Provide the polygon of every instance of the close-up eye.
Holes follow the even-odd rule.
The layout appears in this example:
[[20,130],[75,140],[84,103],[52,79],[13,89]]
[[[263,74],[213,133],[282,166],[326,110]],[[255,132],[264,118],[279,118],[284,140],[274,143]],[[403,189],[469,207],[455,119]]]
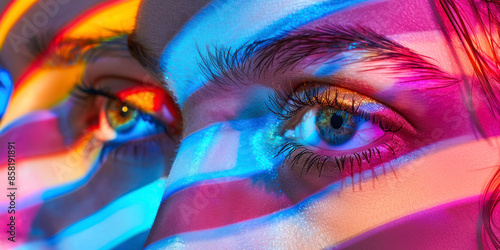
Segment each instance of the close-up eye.
[[352,114],[346,111],[337,109],[333,107],[322,107],[318,105],[311,108],[304,114],[299,124],[294,128],[289,130],[285,133],[285,137],[294,139],[306,145],[313,147],[330,150],[348,150],[362,147],[378,139],[383,136],[385,132],[376,124],[360,115]]
[[150,86],[139,86],[127,81],[117,86],[119,82],[111,78],[109,86],[99,87],[83,82],[72,91],[73,102],[78,106],[83,108],[78,111],[86,113],[89,118],[85,120],[88,127],[103,147],[101,154],[101,160],[109,154],[127,158],[127,159],[139,162],[145,158],[153,159],[163,157],[162,152],[168,152],[173,150],[171,144],[177,140],[179,127],[178,120],[178,114],[168,95],[156,87]]
[[273,111],[282,120],[281,133],[285,139],[284,145],[280,148],[279,153],[285,155],[285,164],[302,166],[301,173],[305,173],[315,166],[317,174],[321,175],[327,166],[332,166],[341,171],[342,175],[352,175],[368,169],[375,163],[383,163],[394,159],[407,152],[408,140],[403,140],[401,136],[408,136],[413,127],[399,114],[380,102],[359,93],[340,87],[317,83],[305,83],[290,94],[278,92],[270,100]]
[[149,136],[160,133],[168,133],[168,132],[165,126],[150,114],[146,113],[137,108],[116,99],[106,99],[101,111],[99,126],[104,135],[105,133],[106,140],[123,141],[131,140]]
[[125,133],[129,131],[136,126],[138,115],[139,117],[138,111],[135,109],[130,107],[124,103],[116,100],[108,100],[107,104],[105,107],[106,120],[115,131],[120,134]]

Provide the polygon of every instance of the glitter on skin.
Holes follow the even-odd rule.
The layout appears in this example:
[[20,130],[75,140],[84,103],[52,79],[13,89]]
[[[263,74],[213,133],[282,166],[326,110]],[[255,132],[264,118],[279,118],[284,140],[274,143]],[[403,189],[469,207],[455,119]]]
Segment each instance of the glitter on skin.
[[[176,160],[167,180],[165,192],[162,200],[164,200],[172,193],[184,186],[196,181],[207,178],[206,174],[202,174],[196,175],[199,171],[202,159],[202,156],[206,155],[206,152],[213,143],[214,137],[221,128],[221,124],[217,124],[191,135],[183,140],[185,143],[178,150],[177,158],[181,155],[188,154],[192,157],[182,157],[183,161],[178,161]],[[191,147],[186,146],[192,144],[198,146],[193,152]],[[189,168],[175,167],[175,165],[190,166]],[[188,176],[185,179],[179,178],[183,176]],[[189,143],[192,141],[196,143]]]
[[[261,117],[250,119],[219,123],[210,126],[185,138],[182,145],[179,149],[177,158],[174,164],[182,166],[190,166],[189,168],[173,167],[168,179],[167,180],[167,187],[163,199],[168,198],[172,194],[181,189],[197,182],[224,177],[229,179],[236,178],[244,178],[265,171],[270,171],[284,160],[280,157],[274,157],[276,153],[269,148],[274,149],[277,145],[281,145],[283,138],[276,133],[279,123],[274,115],[269,114]],[[234,140],[234,136],[239,137],[234,141],[242,143],[236,152],[216,150],[221,146],[228,145],[227,143]],[[219,162],[210,161],[207,159],[219,159]],[[249,152],[246,148],[253,148],[254,152]],[[199,168],[205,165],[203,170]],[[185,157],[188,155],[192,157]]]
[[277,162],[281,162],[283,159],[277,159],[272,151],[268,150],[276,148],[283,143],[283,136],[277,134],[279,124],[272,119],[268,119],[267,124],[264,125],[264,127],[256,131],[255,135],[251,139],[252,151],[254,154],[254,156],[259,163],[259,167],[260,166],[265,169],[270,171],[276,166]]

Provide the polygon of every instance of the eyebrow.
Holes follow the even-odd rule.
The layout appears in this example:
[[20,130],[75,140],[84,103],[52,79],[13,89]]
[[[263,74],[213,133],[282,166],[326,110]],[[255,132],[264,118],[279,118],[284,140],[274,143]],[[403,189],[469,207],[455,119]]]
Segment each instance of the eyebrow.
[[[368,28],[361,26],[340,26],[327,24],[313,28],[294,30],[273,38],[253,42],[234,49],[221,46],[207,46],[205,55],[198,49],[202,60],[197,64],[200,72],[206,80],[219,86],[240,84],[246,79],[257,79],[271,69],[283,73],[289,70],[293,70],[300,63],[307,59],[311,59],[309,65],[322,61],[327,62],[343,52],[362,52],[363,56],[359,59],[353,60],[348,63],[371,62],[390,62],[392,63],[365,68],[366,71],[381,69],[388,70],[396,73],[401,72],[408,76],[402,78],[402,81],[435,80],[445,83],[442,87],[457,83],[458,79],[450,75],[431,62],[432,58],[421,55],[402,45]],[[133,39],[129,39],[129,48],[133,56],[146,68],[155,74],[161,82],[164,71],[158,61],[147,48]]]
[[133,33],[128,36],[127,46],[130,53],[154,78],[160,82],[164,83],[163,77],[164,75],[159,63],[159,58],[154,55],[153,51],[149,49],[144,45],[136,39],[135,33]]
[[29,39],[27,46],[31,54],[36,58],[42,58],[44,66],[55,67],[60,66],[71,65],[79,63],[85,63],[94,61],[98,58],[104,56],[123,56],[116,52],[128,51],[127,40],[128,32],[119,32],[117,31],[111,36],[91,38],[68,38],[58,39],[49,33],[40,34]]

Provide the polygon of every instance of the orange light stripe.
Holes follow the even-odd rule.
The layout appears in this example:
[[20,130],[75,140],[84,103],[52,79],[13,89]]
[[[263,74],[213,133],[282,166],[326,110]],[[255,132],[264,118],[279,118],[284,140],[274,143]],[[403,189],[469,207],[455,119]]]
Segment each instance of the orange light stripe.
[[[106,11],[108,9],[118,4],[130,1],[131,0],[112,0],[101,4],[93,8],[89,11],[74,19],[73,21],[63,28],[60,31],[54,38],[55,43],[63,38],[74,29],[78,28],[81,25],[85,25],[85,21],[100,12]],[[18,89],[21,88],[40,66],[43,64],[45,55],[40,55],[28,68],[19,78],[14,85],[14,90],[13,97],[15,97]]]
[[139,89],[133,88],[122,91],[117,94],[118,98],[122,100],[130,103],[138,108],[139,108],[146,112],[154,112],[158,111],[161,107],[163,102],[163,95],[164,95],[162,91],[156,88],[151,87],[146,89]]
[[0,16],[0,50],[2,48],[8,33],[17,21],[37,0],[14,0],[9,3]]
[[[115,33],[109,31],[118,28],[126,31],[133,30],[135,22],[135,17],[141,0],[111,0],[95,6],[91,9],[78,16],[62,28],[55,37],[56,41],[68,37],[77,38],[110,37]],[[45,71],[53,69],[41,69],[44,63],[43,54],[31,63],[15,82],[14,89],[11,99],[12,106],[8,108],[0,124],[0,128],[31,110],[24,110],[27,112],[19,113],[16,107],[28,107],[25,105],[14,105],[19,102],[23,103],[22,95],[29,93],[24,90],[31,90],[34,83],[38,84],[37,82],[41,74],[47,73]],[[61,100],[66,96],[56,95],[47,96],[45,103],[56,103]],[[77,83],[75,81],[67,82],[74,77],[70,76],[68,77],[59,78],[65,85]],[[37,107],[44,109],[49,107],[43,107],[39,105]],[[82,71],[83,74],[84,67],[81,67]],[[62,82],[57,84],[63,84]]]

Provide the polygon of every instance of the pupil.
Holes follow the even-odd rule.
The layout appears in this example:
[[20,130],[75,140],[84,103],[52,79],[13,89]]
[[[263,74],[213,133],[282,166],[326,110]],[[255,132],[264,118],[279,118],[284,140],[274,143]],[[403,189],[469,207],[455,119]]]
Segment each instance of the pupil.
[[344,121],[343,117],[337,114],[334,114],[330,119],[330,124],[334,129],[338,129],[343,125]]
[[127,117],[129,112],[127,111],[129,111],[127,106],[122,106],[120,110],[120,116],[124,118]]

